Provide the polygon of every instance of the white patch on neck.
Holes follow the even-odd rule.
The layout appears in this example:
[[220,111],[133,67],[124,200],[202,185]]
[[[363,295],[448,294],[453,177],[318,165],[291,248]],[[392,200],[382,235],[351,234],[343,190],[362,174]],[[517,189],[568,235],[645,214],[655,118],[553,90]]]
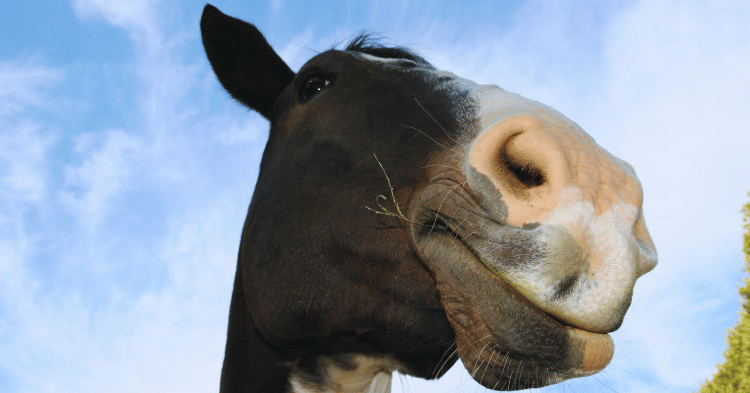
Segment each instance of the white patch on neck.
[[391,393],[391,380],[393,371],[403,368],[399,363],[388,357],[376,356],[352,355],[350,362],[354,367],[346,367],[333,360],[331,356],[319,355],[318,359],[323,365],[323,369],[319,370],[323,379],[321,384],[313,382],[295,366],[290,373],[290,381],[293,393]]

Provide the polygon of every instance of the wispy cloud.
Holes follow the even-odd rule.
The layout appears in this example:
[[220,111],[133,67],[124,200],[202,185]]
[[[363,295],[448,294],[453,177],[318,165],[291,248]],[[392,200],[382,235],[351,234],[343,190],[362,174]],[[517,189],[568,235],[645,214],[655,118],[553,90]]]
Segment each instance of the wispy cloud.
[[[61,72],[37,64],[9,63],[0,64],[0,122],[4,138],[0,142],[1,198],[17,202],[0,207],[0,344],[0,359],[0,385],[15,391],[165,391],[216,390],[220,370],[229,298],[242,220],[252,188],[254,168],[246,168],[262,151],[263,121],[255,116],[243,121],[242,108],[203,114],[207,98],[218,97],[226,103],[232,103],[214,84],[205,83],[211,75],[206,61],[194,65],[181,59],[185,34],[162,29],[170,21],[156,2],[115,2],[75,1],[74,8],[83,21],[98,19],[128,32],[138,56],[112,83],[136,86],[134,110],[127,123],[115,128],[61,129],[36,113],[37,108],[54,107],[55,98],[46,94],[48,87],[63,78]],[[233,160],[238,169],[211,177],[216,165],[224,169],[233,159],[224,153],[246,148],[248,156]]]
[[63,75],[61,71],[31,62],[0,62],[0,132],[2,136],[0,140],[0,196],[8,203],[23,201],[37,201],[45,195],[46,170],[45,165],[46,153],[55,136],[53,131],[43,129],[43,125],[29,116],[28,110],[49,109],[54,105],[47,98],[48,91],[62,79]]
[[116,27],[125,29],[130,35],[132,40],[140,47],[136,48],[150,54],[157,53],[162,43],[162,36],[159,26],[160,6],[164,6],[157,0],[136,0],[130,1],[118,0],[114,1],[102,0],[73,0],[73,7],[79,18],[102,18],[108,23]]
[[643,343],[639,364],[653,370],[664,383],[676,386],[694,387],[711,373],[714,364],[722,358],[724,328],[735,320],[738,307],[735,283],[739,278],[741,265],[740,208],[750,184],[746,179],[750,169],[746,146],[750,146],[750,134],[742,129],[748,112],[746,93],[750,87],[750,78],[744,65],[750,64],[750,33],[743,22],[750,17],[750,6],[742,2],[727,3],[720,7],[699,2],[639,2],[612,23],[607,39],[607,105],[615,123],[629,136],[613,142],[637,169],[646,191],[645,213],[660,252],[661,265],[643,281],[639,300],[645,321],[625,328]]
[[[735,285],[741,275],[740,208],[749,187],[750,160],[746,159],[750,135],[745,129],[750,81],[746,68],[750,61],[750,31],[744,26],[750,15],[750,6],[740,1],[720,7],[700,2],[643,1],[597,9],[565,3],[558,7],[532,2],[520,9],[516,24],[504,34],[432,50],[439,66],[485,83],[494,83],[554,106],[584,126],[604,147],[633,164],[645,188],[647,224],[660,252],[660,265],[638,282],[633,304],[622,329],[613,335],[617,344],[617,356],[608,370],[592,378],[617,391],[682,391],[695,388],[710,375],[724,348],[724,329],[735,321],[738,306]],[[571,384],[584,388],[589,382],[594,390],[607,389],[585,380]],[[469,382],[471,392],[484,390]]]
[[[0,273],[0,354],[0,373],[0,389],[8,385],[11,391],[217,391],[231,285],[242,222],[250,197],[267,128],[265,120],[234,103],[217,83],[200,51],[196,20],[186,27],[174,20],[176,5],[152,1],[75,0],[72,4],[82,23],[104,23],[127,33],[136,49],[124,72],[109,75],[111,85],[132,86],[132,112],[124,124],[62,126],[49,117],[63,93],[55,90],[67,73],[38,61],[3,61],[0,68]],[[750,12],[743,2],[711,4],[665,1],[617,3],[614,7],[566,2],[551,6],[538,0],[521,6],[511,27],[500,29],[478,17],[474,24],[439,25],[429,13],[405,17],[405,31],[384,31],[395,43],[414,44],[440,67],[484,83],[494,83],[559,108],[595,136],[600,143],[635,166],[646,190],[646,220],[660,251],[661,265],[638,282],[633,306],[615,339],[618,347],[613,365],[598,376],[546,389],[550,391],[616,391],[684,391],[706,378],[723,351],[723,329],[736,319],[737,298],[733,283],[741,276],[739,206],[744,199],[750,165],[745,152],[750,134],[742,128],[746,118],[750,32],[744,27]],[[281,55],[296,69],[317,51],[353,34],[336,26],[296,29],[293,38],[278,44]],[[459,365],[439,383],[403,379],[403,391],[483,391]],[[282,15],[288,2],[276,2],[270,6]]]
[[54,133],[44,130],[41,125],[27,119],[20,119],[16,121],[1,119],[0,126],[3,130],[0,142],[0,177],[0,197],[8,204],[14,204],[24,202],[37,202],[46,196],[47,188],[46,180],[47,172],[47,153],[51,144],[55,137]]
[[[28,377],[29,372],[18,367],[38,355],[49,355],[40,351],[33,343],[45,339],[42,326],[46,318],[39,312],[37,295],[42,284],[30,276],[28,260],[38,253],[39,239],[29,227],[29,217],[38,218],[38,213],[49,193],[49,152],[53,143],[58,137],[57,132],[34,118],[39,114],[54,107],[49,92],[62,78],[63,73],[53,68],[44,66],[32,61],[0,62],[0,278],[0,332],[0,351],[5,354],[19,354],[18,358],[0,357],[0,370],[13,370],[13,374]],[[30,351],[20,350],[29,347]]]
[[125,179],[129,174],[138,152],[144,148],[142,140],[121,130],[108,130],[103,133],[91,134],[84,134],[77,137],[74,152],[83,157],[83,162],[75,166],[68,166],[65,171],[65,187],[61,194],[62,202],[70,211],[72,215],[85,222],[90,230],[94,230],[106,212],[106,206],[109,198],[119,192]]
[[32,61],[20,62],[7,62],[0,62],[0,114],[3,118],[23,111],[30,107],[46,107],[50,105],[44,97],[48,88],[60,81],[63,76],[61,71],[38,64]]

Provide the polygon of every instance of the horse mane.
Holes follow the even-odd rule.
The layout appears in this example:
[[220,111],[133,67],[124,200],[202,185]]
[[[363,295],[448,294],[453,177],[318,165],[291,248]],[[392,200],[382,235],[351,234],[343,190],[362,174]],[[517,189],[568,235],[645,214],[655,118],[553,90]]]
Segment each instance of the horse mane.
[[346,51],[350,51],[362,53],[382,58],[391,59],[404,59],[413,61],[432,68],[432,65],[415,51],[401,46],[391,47],[384,45],[380,42],[381,38],[374,37],[372,33],[366,32],[361,32],[350,41],[345,48]]

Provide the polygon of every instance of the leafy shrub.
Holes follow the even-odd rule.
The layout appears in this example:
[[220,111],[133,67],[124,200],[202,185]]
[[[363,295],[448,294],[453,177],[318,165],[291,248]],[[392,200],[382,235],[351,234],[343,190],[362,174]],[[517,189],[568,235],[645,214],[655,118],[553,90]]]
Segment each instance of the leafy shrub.
[[[750,276],[743,280],[743,287],[739,289],[742,305],[740,312],[740,320],[737,326],[728,330],[727,335],[728,349],[724,352],[725,362],[717,366],[718,370],[711,381],[706,381],[701,387],[700,393],[729,392],[750,392]],[[744,204],[742,211],[744,227],[743,246],[745,257],[745,271],[750,273],[750,202]]]

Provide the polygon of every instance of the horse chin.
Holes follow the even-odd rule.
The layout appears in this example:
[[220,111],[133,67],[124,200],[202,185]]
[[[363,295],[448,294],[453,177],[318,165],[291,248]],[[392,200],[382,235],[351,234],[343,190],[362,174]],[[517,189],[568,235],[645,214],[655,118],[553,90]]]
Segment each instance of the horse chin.
[[438,227],[433,224],[433,228],[426,231],[424,226],[412,228],[412,236],[419,252],[435,276],[438,290],[447,316],[456,333],[457,352],[468,372],[480,384],[492,390],[513,390],[545,386],[573,378],[595,374],[607,366],[613,356],[614,346],[610,336],[565,325],[547,314],[503,280],[490,271],[481,260],[456,233],[444,227]]

